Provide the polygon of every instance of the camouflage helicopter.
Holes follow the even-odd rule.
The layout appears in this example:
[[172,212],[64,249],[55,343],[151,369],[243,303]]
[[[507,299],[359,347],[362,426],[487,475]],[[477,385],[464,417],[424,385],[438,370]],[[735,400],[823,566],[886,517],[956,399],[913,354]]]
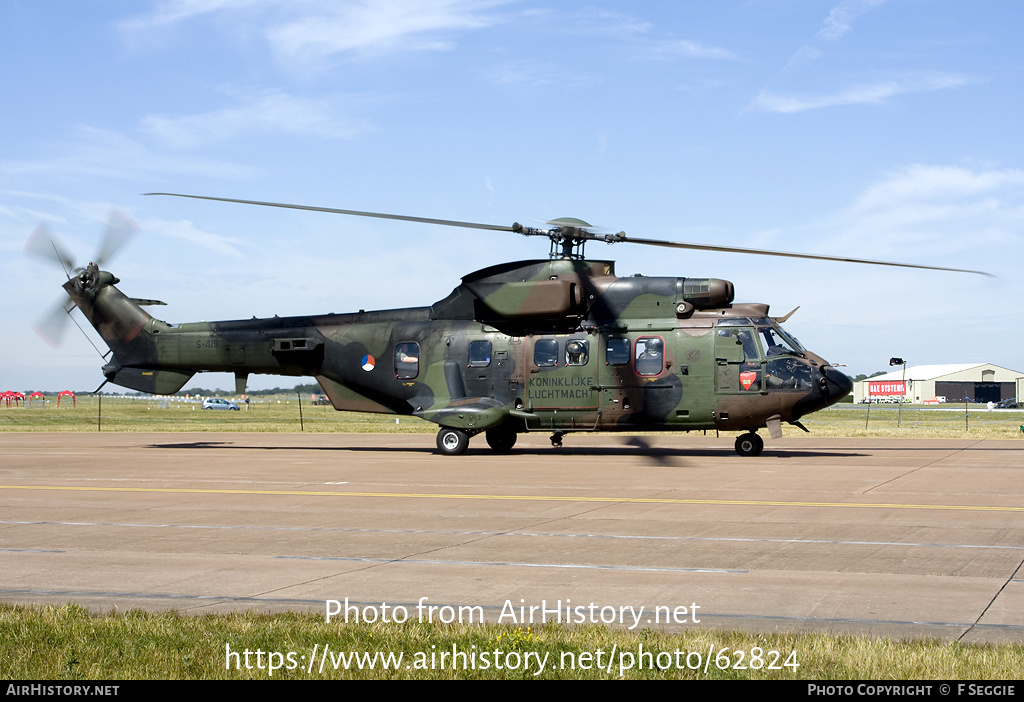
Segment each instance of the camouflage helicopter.
[[154,318],[141,307],[160,302],[129,298],[115,287],[120,280],[94,263],[70,272],[64,290],[109,346],[112,356],[102,370],[106,381],[141,392],[172,395],[198,371],[234,373],[238,395],[244,393],[250,373],[315,377],[335,410],[418,416],[439,425],[436,446],[443,455],[462,455],[474,435],[483,433],[491,450],[508,453],[522,432],[549,432],[556,448],[569,432],[612,432],[716,430],[742,432],[734,444],[738,455],[757,456],[765,445],[757,430],[765,427],[772,438],[781,438],[783,421],[807,431],[800,418],[842,400],[852,389],[851,379],[802,345],[781,326],[790,317],[771,317],[766,303],[734,303],[734,285],[715,278],[616,276],[613,261],[585,259],[584,248],[589,240],[977,273],[973,271],[868,260],[663,241],[597,233],[584,221],[568,218],[551,221],[543,228],[494,225],[339,209],[169,193],[152,194],[324,212],[541,236],[550,239],[550,258],[498,264],[466,275],[451,294],[429,306],[296,317],[171,324]]

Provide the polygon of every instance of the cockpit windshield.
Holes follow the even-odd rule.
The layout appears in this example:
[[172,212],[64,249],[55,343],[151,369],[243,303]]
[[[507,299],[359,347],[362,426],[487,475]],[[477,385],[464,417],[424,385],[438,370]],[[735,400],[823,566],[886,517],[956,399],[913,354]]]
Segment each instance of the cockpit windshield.
[[[806,351],[794,337],[783,330],[775,320],[766,316],[747,318],[726,318],[718,320],[715,350],[719,365],[718,391],[737,392],[759,392],[765,390],[778,390],[806,392],[814,388],[817,375],[807,358]],[[762,342],[759,350],[757,339]]]
[[805,350],[796,338],[784,331],[778,323],[771,319],[767,318],[756,318],[752,320],[763,340],[766,356],[769,358],[782,355],[805,356]]

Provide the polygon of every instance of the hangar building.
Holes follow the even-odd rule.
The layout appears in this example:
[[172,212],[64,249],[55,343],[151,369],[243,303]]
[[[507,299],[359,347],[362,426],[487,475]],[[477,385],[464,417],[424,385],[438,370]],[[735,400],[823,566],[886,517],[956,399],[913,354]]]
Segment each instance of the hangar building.
[[1022,396],[1024,389],[1024,373],[985,363],[926,365],[907,367],[905,374],[902,368],[889,373],[858,381],[854,385],[854,403],[866,402],[869,397],[872,402],[898,401],[894,398],[905,394],[908,402],[923,403],[944,397],[946,402],[963,402],[968,399],[975,402],[996,402]]

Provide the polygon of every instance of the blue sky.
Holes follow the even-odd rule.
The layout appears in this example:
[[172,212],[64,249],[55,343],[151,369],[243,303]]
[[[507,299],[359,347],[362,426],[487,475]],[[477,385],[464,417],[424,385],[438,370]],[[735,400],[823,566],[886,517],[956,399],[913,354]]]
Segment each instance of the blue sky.
[[[1024,217],[1024,140],[1020,139],[1024,66],[1018,31],[1024,10],[1012,0],[971,3],[937,0],[789,0],[547,3],[473,0],[358,1],[186,0],[85,3],[6,0],[0,25],[5,110],[0,111],[0,271],[8,288],[0,306],[5,324],[0,389],[95,389],[103,360],[73,326],[54,350],[30,330],[60,299],[61,269],[21,253],[32,230],[44,220],[82,263],[95,253],[111,207],[131,216],[142,230],[109,265],[128,295],[166,300],[155,314],[171,322],[333,312],[428,304],[446,295],[466,272],[503,261],[546,256],[546,243],[513,235],[168,198],[142,197],[142,192],[169,191],[508,224],[570,216],[639,237],[893,260],[991,271],[997,278],[641,247],[590,247],[589,257],[616,259],[618,273],[727,278],[736,284],[738,301],[766,302],[778,316],[802,306],[786,325],[806,346],[853,374],[887,369],[890,355],[912,363],[990,362],[1024,371],[1020,276]],[[204,375],[193,384],[230,388],[229,375]],[[261,376],[252,388],[295,381]]]

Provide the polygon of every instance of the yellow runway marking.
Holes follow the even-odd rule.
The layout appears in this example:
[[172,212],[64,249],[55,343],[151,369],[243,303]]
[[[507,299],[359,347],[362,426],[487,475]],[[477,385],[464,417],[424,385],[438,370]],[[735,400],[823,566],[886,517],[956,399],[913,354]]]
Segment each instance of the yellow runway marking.
[[820,507],[867,508],[1012,512],[1024,512],[1024,506],[1000,506],[841,502],[817,502],[754,500],[651,498],[572,496],[423,493],[320,491],[165,488],[98,487],[76,486],[14,485],[0,485],[0,490],[27,490],[134,493],[299,496],[399,498],[412,499],[490,500],[601,503],[612,503],[743,506]]

